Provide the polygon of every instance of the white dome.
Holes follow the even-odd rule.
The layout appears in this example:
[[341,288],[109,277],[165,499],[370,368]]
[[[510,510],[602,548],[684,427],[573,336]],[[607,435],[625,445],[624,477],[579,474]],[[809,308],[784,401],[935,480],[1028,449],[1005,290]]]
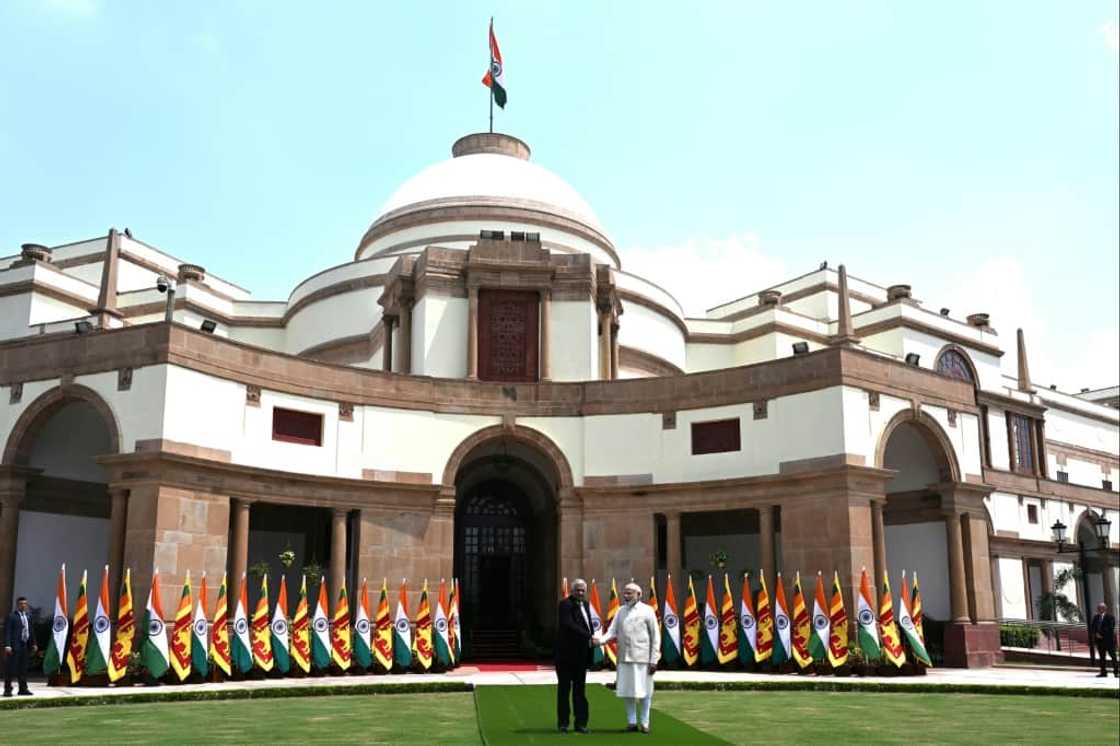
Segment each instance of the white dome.
[[414,206],[419,208],[433,202],[470,204],[473,197],[487,200],[509,201],[510,205],[540,210],[576,220],[602,233],[598,219],[589,205],[575,189],[551,171],[528,161],[513,156],[491,153],[476,153],[452,158],[428,167],[405,182],[385,203],[377,220]]

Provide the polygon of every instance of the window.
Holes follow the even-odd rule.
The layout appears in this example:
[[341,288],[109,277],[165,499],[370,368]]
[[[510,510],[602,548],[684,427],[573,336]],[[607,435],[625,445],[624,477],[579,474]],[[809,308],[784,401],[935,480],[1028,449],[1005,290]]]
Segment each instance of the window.
[[955,349],[950,348],[943,351],[938,357],[935,363],[935,369],[937,373],[953,378],[975,384],[974,377],[971,364],[963,353]]
[[1038,525],[1038,506],[1031,504],[1027,506],[1027,514],[1029,524]]
[[323,415],[275,407],[273,411],[273,425],[272,436],[273,440],[318,446],[322,446],[322,425]]
[[980,428],[982,440],[982,448],[983,466],[991,467],[991,445],[989,428],[988,407],[981,404],[980,411]]
[[1034,473],[1032,420],[1024,415],[1007,412],[1007,424],[1009,436],[1010,464],[1013,471],[1029,473]]
[[1113,485],[1110,479],[1102,479],[1102,489],[1109,491],[1113,491]]
[[1068,473],[1064,471],[1060,470],[1056,472],[1057,481],[1065,483],[1068,483],[1069,479]]
[[740,423],[738,418],[724,420],[695,423],[691,424],[692,455],[726,452],[741,451]]

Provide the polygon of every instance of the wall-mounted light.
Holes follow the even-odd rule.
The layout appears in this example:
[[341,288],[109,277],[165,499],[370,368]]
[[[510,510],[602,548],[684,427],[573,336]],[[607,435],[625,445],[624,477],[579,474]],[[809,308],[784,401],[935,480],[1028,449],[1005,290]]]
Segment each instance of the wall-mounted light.
[[906,364],[911,366],[918,367],[920,360],[920,354],[911,352],[905,356],[905,360]]
[[803,341],[799,341],[792,344],[793,355],[803,355],[809,353],[809,346],[807,342]]
[[90,333],[93,329],[93,326],[91,322],[87,320],[76,321],[74,325],[76,334],[83,335]]
[[206,320],[203,320],[200,326],[201,331],[209,334],[213,334],[216,329],[216,322],[207,318]]

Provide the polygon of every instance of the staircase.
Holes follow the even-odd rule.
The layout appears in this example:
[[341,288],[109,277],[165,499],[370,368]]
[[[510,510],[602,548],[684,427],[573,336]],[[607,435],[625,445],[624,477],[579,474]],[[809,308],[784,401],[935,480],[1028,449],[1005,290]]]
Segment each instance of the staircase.
[[471,630],[469,644],[469,650],[465,651],[468,661],[507,661],[518,660],[524,657],[521,651],[518,630]]

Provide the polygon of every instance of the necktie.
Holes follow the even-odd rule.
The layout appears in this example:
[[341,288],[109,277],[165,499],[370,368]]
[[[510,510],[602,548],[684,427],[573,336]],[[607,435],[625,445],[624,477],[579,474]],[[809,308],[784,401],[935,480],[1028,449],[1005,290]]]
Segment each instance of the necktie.
[[21,612],[22,632],[22,640],[25,644],[28,641],[29,637],[27,618],[26,614]]

